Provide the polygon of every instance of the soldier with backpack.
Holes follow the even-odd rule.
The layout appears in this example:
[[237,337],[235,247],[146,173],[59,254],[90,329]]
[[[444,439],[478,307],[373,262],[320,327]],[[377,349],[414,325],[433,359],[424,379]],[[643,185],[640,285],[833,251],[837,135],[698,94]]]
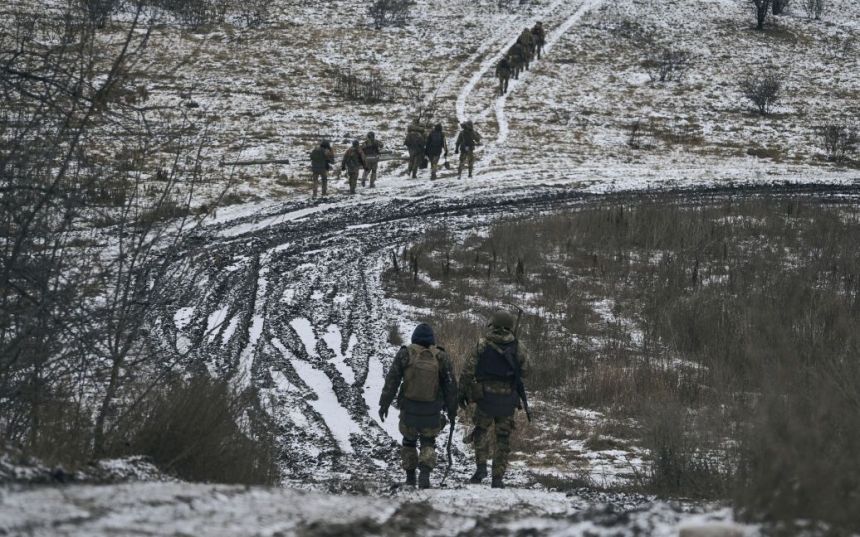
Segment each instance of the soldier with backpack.
[[474,157],[474,151],[476,146],[480,145],[481,137],[478,132],[474,130],[473,122],[470,120],[461,124],[462,129],[458,136],[455,145],[455,154],[460,153],[458,168],[458,177],[460,179],[464,166],[468,165],[468,177],[471,178],[473,173]]
[[424,130],[420,127],[418,119],[414,119],[407,129],[407,134],[404,143],[407,147],[409,156],[407,175],[411,175],[412,178],[417,178],[417,172],[424,156],[425,139]]
[[[510,436],[515,429],[515,414],[520,404],[520,395],[515,384],[529,374],[530,367],[527,349],[514,335],[514,319],[508,311],[498,310],[491,318],[485,335],[466,359],[459,380],[459,405],[464,408],[471,404],[476,406],[472,415],[474,427],[471,437],[474,446],[477,469],[469,481],[474,484],[480,483],[488,475],[487,466],[489,455],[489,430],[493,427],[495,435],[495,446],[492,469],[492,488],[504,488],[504,476],[507,468],[510,449]],[[521,400],[525,401],[524,391]]]
[[535,43],[535,47],[536,59],[540,59],[541,57],[542,50],[544,46],[546,37],[546,33],[541,21],[537,21],[531,31]]
[[362,148],[363,153],[365,158],[364,163],[364,171],[361,182],[364,187],[366,184],[366,179],[370,174],[370,187],[374,187],[377,176],[378,165],[381,151],[383,146],[382,142],[376,139],[373,132],[368,132]]
[[310,155],[312,176],[313,188],[312,198],[317,198],[318,184],[320,178],[322,183],[322,196],[326,196],[327,192],[327,186],[328,172],[335,159],[335,157],[330,144],[327,140],[323,140],[320,144],[311,151]]
[[510,78],[512,69],[508,53],[498,62],[496,69],[496,75],[499,80],[499,95],[503,95],[507,93],[509,80]]
[[[412,335],[410,345],[401,347],[386,375],[385,383],[379,402],[379,418],[384,421],[390,406],[396,397],[400,411],[399,430],[403,436],[401,453],[402,467],[406,472],[406,486],[416,486],[416,468],[419,472],[417,483],[420,488],[430,488],[429,476],[436,463],[435,438],[444,427],[441,412],[446,410],[449,421],[454,422],[457,410],[457,386],[452,371],[448,355],[442,347],[437,346],[432,328],[423,322],[417,326]],[[420,440],[420,455],[417,449]]]
[[429,160],[431,171],[431,180],[435,180],[437,177],[438,163],[441,155],[444,153],[446,160],[448,156],[447,142],[441,124],[436,124],[433,131],[428,136],[424,152],[427,156]]
[[514,79],[517,80],[524,64],[523,48],[521,43],[518,40],[509,50],[507,55],[510,57],[511,69],[512,69],[511,74]]
[[347,171],[349,184],[350,194],[356,194],[357,181],[359,170],[365,165],[364,160],[364,156],[359,144],[359,140],[354,140],[351,147],[345,152],[341,165],[341,171]]
[[530,29],[525,27],[517,41],[521,44],[522,51],[523,63],[525,70],[529,69],[530,64],[534,51],[535,45],[535,41],[531,33]]

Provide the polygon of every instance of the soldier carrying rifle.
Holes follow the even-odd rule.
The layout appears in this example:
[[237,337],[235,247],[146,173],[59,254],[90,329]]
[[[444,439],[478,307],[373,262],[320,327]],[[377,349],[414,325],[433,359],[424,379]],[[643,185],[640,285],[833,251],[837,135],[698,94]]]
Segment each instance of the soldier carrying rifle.
[[476,405],[472,415],[474,429],[471,435],[474,446],[477,469],[469,482],[478,484],[488,475],[487,462],[489,455],[489,429],[494,427],[495,441],[492,469],[492,488],[504,488],[504,476],[507,468],[510,451],[510,435],[515,429],[515,414],[521,402],[528,414],[528,405],[522,381],[530,372],[528,352],[524,344],[518,340],[514,332],[514,318],[508,311],[500,310],[493,314],[486,333],[467,358],[459,379],[459,405],[466,409],[471,403]]

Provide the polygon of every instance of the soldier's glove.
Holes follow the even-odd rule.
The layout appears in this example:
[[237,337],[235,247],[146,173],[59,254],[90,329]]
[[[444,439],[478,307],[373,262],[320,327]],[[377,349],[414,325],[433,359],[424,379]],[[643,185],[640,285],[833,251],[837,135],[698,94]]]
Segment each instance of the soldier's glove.
[[459,149],[456,149],[454,153],[454,154],[458,154],[459,153]]
[[346,169],[345,165],[344,167],[343,165],[341,168],[341,171],[345,171]]
[[448,417],[449,423],[456,423],[457,412],[455,411],[448,413]]
[[388,407],[380,407],[378,415],[383,423],[388,414]]

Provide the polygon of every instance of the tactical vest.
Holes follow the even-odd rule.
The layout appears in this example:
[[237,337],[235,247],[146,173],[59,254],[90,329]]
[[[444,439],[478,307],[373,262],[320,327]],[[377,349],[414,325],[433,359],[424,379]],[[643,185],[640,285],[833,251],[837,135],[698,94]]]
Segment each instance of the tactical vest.
[[[475,378],[479,381],[494,380],[511,381],[514,374],[513,368],[511,367],[503,354],[506,350],[510,349],[512,356],[516,356],[518,348],[518,339],[508,343],[502,343],[486,344],[476,366]],[[494,346],[503,351],[500,353]]]
[[422,133],[416,130],[410,130],[407,135],[406,140],[406,144],[409,149],[418,150],[422,149],[424,145],[424,137]]
[[429,134],[427,142],[427,153],[432,156],[440,155],[442,151],[443,144],[444,138],[444,134],[440,131],[435,131],[435,130]]
[[514,370],[505,357],[503,353],[507,351],[511,353],[514,365],[518,366],[518,361],[516,357],[518,348],[518,340],[507,343],[494,343],[502,352],[496,349],[493,345],[487,344],[478,360],[476,368],[475,379],[480,383],[486,381],[502,381],[510,383],[511,387],[510,392],[504,393],[494,393],[484,390],[482,385],[483,396],[477,400],[477,405],[480,410],[489,416],[496,417],[504,417],[514,415],[519,401],[517,393],[513,386]]
[[475,138],[474,133],[472,129],[463,129],[462,134],[462,146],[470,150],[474,148],[476,144],[475,143]]

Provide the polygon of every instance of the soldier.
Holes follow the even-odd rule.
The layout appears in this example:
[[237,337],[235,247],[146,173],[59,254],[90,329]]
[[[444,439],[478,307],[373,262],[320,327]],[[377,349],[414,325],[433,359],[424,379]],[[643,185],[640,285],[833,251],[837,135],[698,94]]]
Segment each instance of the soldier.
[[[387,417],[389,407],[396,395],[400,412],[399,430],[403,436],[401,455],[402,467],[406,472],[406,486],[416,486],[416,467],[419,471],[418,488],[430,488],[429,476],[436,463],[435,439],[444,427],[440,413],[444,408],[451,422],[457,415],[457,385],[452,373],[449,357],[443,348],[436,345],[434,332],[428,324],[422,323],[415,328],[411,338],[411,344],[400,348],[386,376],[385,383],[379,402],[379,416],[382,421]],[[420,455],[416,450],[420,439]]]
[[323,140],[320,145],[313,149],[310,154],[313,188],[313,198],[317,198],[318,184],[320,178],[322,182],[322,196],[326,196],[327,192],[327,186],[328,172],[335,159],[335,157],[330,144],[327,140]]
[[471,178],[473,173],[474,157],[474,151],[476,146],[480,145],[481,137],[478,132],[474,130],[473,122],[469,120],[461,124],[462,129],[458,136],[455,145],[455,154],[460,153],[458,168],[458,178],[461,178],[464,165],[468,165],[468,177]]
[[541,21],[537,21],[531,31],[533,37],[535,42],[535,48],[536,58],[540,60],[541,56],[542,50],[544,46],[546,37],[546,33]]
[[370,187],[375,187],[375,181],[377,177],[377,173],[379,158],[383,145],[380,141],[376,140],[373,132],[368,132],[362,148],[364,156],[364,172],[362,176],[362,186],[366,186],[366,179],[370,174]]
[[509,80],[511,75],[511,65],[507,54],[498,62],[496,69],[496,75],[499,79],[500,86],[499,87],[499,94],[503,95],[507,93]]
[[418,119],[414,119],[407,129],[407,135],[404,143],[407,147],[409,153],[409,157],[407,175],[411,175],[412,178],[417,178],[417,172],[424,155],[425,139],[424,130],[420,127]]
[[524,58],[522,44],[518,41],[509,49],[508,56],[509,56],[512,69],[512,74],[513,78],[518,80],[519,74],[521,72],[524,62]]
[[349,184],[350,194],[356,194],[357,179],[360,169],[365,166],[363,153],[358,140],[354,140],[351,147],[345,152],[341,166],[341,171],[347,171]]
[[435,180],[437,177],[438,163],[443,151],[446,161],[448,156],[447,142],[441,124],[436,124],[433,131],[428,135],[426,145],[424,151],[429,160],[431,169],[431,180]]
[[493,426],[495,434],[495,446],[492,469],[492,488],[504,488],[504,475],[507,467],[510,450],[510,435],[515,429],[515,414],[520,400],[513,382],[515,371],[522,378],[528,375],[530,366],[527,349],[513,334],[514,319],[508,311],[499,310],[492,315],[487,332],[467,358],[459,379],[459,405],[465,409],[471,402],[476,404],[473,414],[474,429],[471,436],[474,445],[477,469],[469,481],[477,485],[487,476],[487,461],[489,457],[489,429]]
[[528,70],[535,46],[535,42],[530,30],[526,27],[521,34],[518,40],[522,47],[523,63],[526,71]]

